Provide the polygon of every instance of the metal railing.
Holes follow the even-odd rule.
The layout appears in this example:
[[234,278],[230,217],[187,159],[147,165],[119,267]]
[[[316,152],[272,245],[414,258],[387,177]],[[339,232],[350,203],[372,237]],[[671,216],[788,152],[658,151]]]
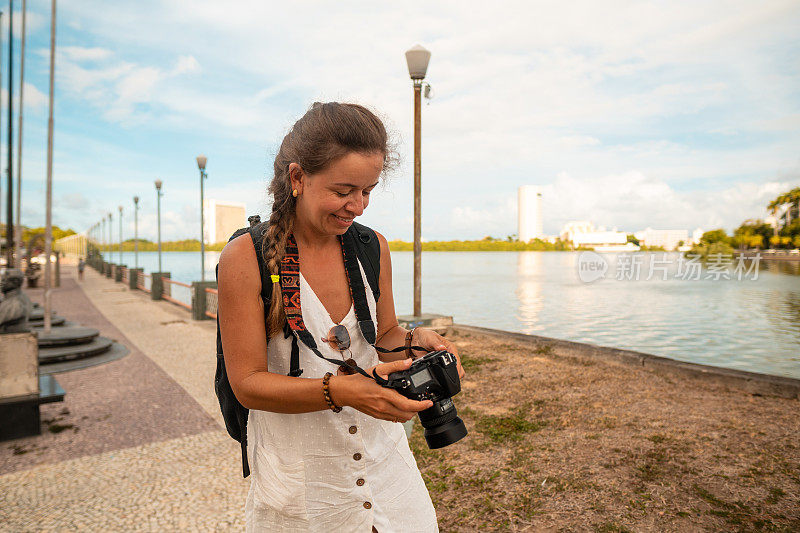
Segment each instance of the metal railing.
[[193,306],[173,297],[172,290],[173,285],[190,289],[189,290],[191,296],[192,285],[178,281],[172,280],[166,277],[162,277],[163,290],[162,294],[162,298],[170,302],[188,309],[191,310]]
[[206,304],[205,315],[213,319],[217,319],[218,293],[218,289],[209,288],[205,288],[206,296]]
[[146,274],[142,272],[140,272],[137,278],[137,288],[145,292],[150,293],[151,289],[152,278],[150,274]]

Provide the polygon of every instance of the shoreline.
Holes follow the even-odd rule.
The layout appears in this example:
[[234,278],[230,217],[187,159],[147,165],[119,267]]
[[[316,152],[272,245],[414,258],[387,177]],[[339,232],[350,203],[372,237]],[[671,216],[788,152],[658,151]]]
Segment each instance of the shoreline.
[[791,399],[800,398],[800,379],[791,377],[695,363],[637,351],[578,342],[463,324],[454,324],[451,328],[456,332],[474,332],[501,338],[506,338],[529,344],[534,351],[545,345],[561,348],[574,357],[617,363],[638,367],[661,375],[685,377],[706,380],[752,394],[768,395]]

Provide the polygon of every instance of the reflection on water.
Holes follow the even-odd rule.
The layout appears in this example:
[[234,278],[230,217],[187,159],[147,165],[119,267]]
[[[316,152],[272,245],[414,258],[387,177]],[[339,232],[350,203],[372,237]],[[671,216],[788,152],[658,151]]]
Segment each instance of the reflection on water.
[[[636,350],[679,359],[758,372],[800,377],[800,262],[760,262],[758,279],[680,279],[677,275],[679,254],[640,254],[643,267],[639,281],[616,280],[620,255],[604,254],[610,265],[605,278],[588,284],[580,281],[576,265],[580,254],[565,252],[424,252],[423,257],[423,311],[451,315],[455,322]],[[396,251],[392,255],[395,305],[399,315],[412,313],[413,253]],[[197,252],[164,252],[164,270],[172,272],[172,279],[187,281],[199,279],[200,258]],[[646,280],[649,263],[668,260],[666,281],[659,273]],[[157,253],[139,253],[139,264],[149,273],[157,267]],[[208,252],[206,279],[213,279],[218,253]],[[133,253],[124,253],[123,262],[133,265]]]
[[518,310],[518,319],[528,326],[522,330],[526,333],[532,333],[537,328],[529,326],[536,324],[538,316],[544,304],[542,296],[543,262],[542,254],[537,252],[520,252],[517,257],[517,267],[518,287],[516,293],[519,303]]

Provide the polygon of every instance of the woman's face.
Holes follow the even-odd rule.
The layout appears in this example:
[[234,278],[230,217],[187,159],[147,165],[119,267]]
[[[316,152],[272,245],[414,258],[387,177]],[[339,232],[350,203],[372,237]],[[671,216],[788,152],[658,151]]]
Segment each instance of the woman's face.
[[330,164],[323,171],[313,174],[305,174],[299,165],[292,163],[290,169],[292,188],[298,191],[296,211],[297,223],[309,227],[320,234],[331,235],[340,235],[346,232],[355,217],[360,216],[369,203],[370,193],[378,183],[383,167],[383,154],[379,152],[368,154],[352,152]]

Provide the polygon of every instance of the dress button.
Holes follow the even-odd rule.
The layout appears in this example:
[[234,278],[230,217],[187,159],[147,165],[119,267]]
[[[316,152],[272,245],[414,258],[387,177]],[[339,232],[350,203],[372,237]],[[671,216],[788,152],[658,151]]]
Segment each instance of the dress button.
[[362,456],[360,453],[355,453],[353,454],[353,458],[356,462],[357,461],[361,460]]
[[349,433],[351,434],[355,434],[357,431],[357,427],[355,426],[350,426],[349,429]]
[[357,486],[363,486],[365,484],[365,480],[363,478],[359,478],[356,482]]
[[365,509],[369,509],[373,506],[372,505],[371,503],[367,501],[368,502],[364,502],[363,506]]

